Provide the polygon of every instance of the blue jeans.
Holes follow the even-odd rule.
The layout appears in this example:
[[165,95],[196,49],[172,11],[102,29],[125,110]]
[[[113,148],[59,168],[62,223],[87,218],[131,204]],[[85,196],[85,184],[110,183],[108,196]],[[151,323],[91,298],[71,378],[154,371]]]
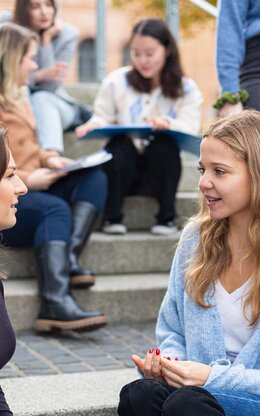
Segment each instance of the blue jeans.
[[41,148],[46,149],[54,149],[60,152],[64,152],[63,133],[71,124],[76,114],[76,107],[71,103],[66,101],[54,93],[46,91],[40,91],[32,94],[30,98],[31,103],[36,120],[37,131],[37,135]]
[[206,390],[208,390],[217,400],[220,405],[224,408],[226,416],[253,416],[260,415],[260,396],[244,393],[236,390],[222,389],[224,390],[214,389],[210,389],[210,388]]
[[4,243],[10,246],[32,246],[39,248],[49,241],[64,241],[69,243],[73,222],[71,207],[74,203],[83,201],[91,203],[101,214],[103,211],[107,194],[107,180],[106,176],[102,170],[98,168],[90,168],[92,169],[80,170],[61,179],[51,186],[48,191],[31,191],[21,197],[20,196],[17,214],[17,224],[12,228],[3,232],[4,239]]

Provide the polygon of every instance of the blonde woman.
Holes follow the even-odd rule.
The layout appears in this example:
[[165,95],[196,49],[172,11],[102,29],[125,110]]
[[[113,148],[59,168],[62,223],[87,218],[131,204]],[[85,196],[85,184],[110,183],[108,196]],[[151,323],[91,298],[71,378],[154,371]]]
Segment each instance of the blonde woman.
[[36,137],[35,122],[29,102],[23,94],[24,88],[27,85],[31,72],[38,67],[34,60],[37,48],[37,35],[27,29],[11,23],[0,25],[0,118],[8,128],[9,145],[17,165],[17,171],[29,190],[20,203],[16,226],[12,229],[4,232],[4,243],[10,246],[33,246],[36,252],[39,271],[39,286],[41,301],[41,306],[36,325],[37,331],[51,331],[55,329],[74,330],[72,329],[91,330],[104,326],[108,320],[101,311],[86,311],[79,307],[70,292],[69,287],[89,287],[95,283],[95,275],[92,271],[82,268],[78,262],[78,258],[92,231],[97,214],[103,210],[106,198],[107,182],[105,174],[98,168],[78,171],[67,176],[58,169],[71,161],[60,156],[56,151],[41,151]]
[[[0,125],[0,231],[15,226],[16,220],[17,205],[20,196],[25,194],[27,190],[25,185],[17,175],[15,163],[6,143],[6,130]],[[6,310],[4,299],[4,291],[2,281],[0,278],[0,331],[1,335],[0,340],[0,368],[4,367],[7,362],[11,359],[15,349],[15,335]],[[8,406],[1,388],[0,386],[0,416],[8,416],[13,415]]]
[[231,117],[216,121],[205,133],[201,145],[199,168],[200,173],[199,188],[202,195],[200,212],[185,228],[173,261],[169,286],[160,310],[156,330],[159,348],[149,350],[144,360],[137,356],[132,358],[145,377],[122,388],[119,409],[119,416],[131,415],[142,416],[206,415],[247,416],[260,414],[260,255],[260,195],[259,191],[260,175],[260,112],[247,110]]

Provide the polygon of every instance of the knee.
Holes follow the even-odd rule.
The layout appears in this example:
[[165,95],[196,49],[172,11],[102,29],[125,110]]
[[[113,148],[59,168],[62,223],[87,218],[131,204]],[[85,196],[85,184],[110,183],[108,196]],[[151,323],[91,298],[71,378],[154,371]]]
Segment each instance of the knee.
[[149,379],[141,379],[133,382],[123,387],[120,393],[120,399],[118,408],[118,412],[119,416],[126,416],[131,415],[142,416],[145,414],[152,416],[155,414],[153,410],[159,406],[161,401],[162,403],[165,399],[164,387],[162,383],[158,381]]
[[163,406],[163,411],[165,416],[177,416],[181,414],[182,416],[190,415],[192,410],[194,415],[198,415],[209,414],[218,416],[223,415],[221,406],[220,406],[215,398],[207,391],[200,387],[194,386],[188,386],[177,389],[173,394],[171,394],[165,402]]
[[103,212],[107,196],[108,188],[108,181],[107,177],[105,173],[102,169],[98,168],[92,168],[91,170],[87,170],[81,174],[80,179],[80,184],[77,195],[76,200],[80,201],[80,200],[88,202],[94,205],[99,213]]
[[118,412],[119,416],[129,416],[134,414],[137,415],[142,414],[141,410],[145,408],[145,402],[150,400],[150,395],[149,393],[152,380],[140,379],[142,380],[135,380],[134,382],[130,383],[123,387],[120,393],[120,399],[118,408]]
[[30,98],[32,103],[33,104],[39,104],[46,103],[50,103],[52,100],[53,93],[46,91],[40,91],[33,93]]
[[180,153],[178,148],[171,138],[165,137],[157,137],[151,144],[148,148],[148,156],[150,153],[150,157],[154,162],[159,164],[168,169],[172,169],[176,168],[176,164],[180,164]]
[[72,222],[71,208],[67,202],[60,198],[55,198],[52,202],[52,204],[49,204],[48,211],[48,215],[59,218],[59,220],[63,220],[68,226],[70,226]]

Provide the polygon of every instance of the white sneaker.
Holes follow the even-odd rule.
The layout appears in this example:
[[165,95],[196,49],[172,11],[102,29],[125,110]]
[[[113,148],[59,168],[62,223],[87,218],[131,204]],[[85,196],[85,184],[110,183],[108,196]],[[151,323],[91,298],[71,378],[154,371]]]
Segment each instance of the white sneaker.
[[169,222],[165,224],[156,224],[151,227],[151,233],[157,235],[163,235],[165,236],[172,235],[178,232],[178,229],[175,223],[173,222]]
[[127,230],[127,228],[124,224],[120,223],[111,223],[107,221],[107,222],[104,223],[102,230],[104,233],[111,234],[122,234],[120,235],[126,234]]

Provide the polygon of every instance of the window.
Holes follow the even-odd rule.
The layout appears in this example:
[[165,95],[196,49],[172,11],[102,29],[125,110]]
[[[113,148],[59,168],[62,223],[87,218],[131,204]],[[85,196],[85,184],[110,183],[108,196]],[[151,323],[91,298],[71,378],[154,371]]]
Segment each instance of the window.
[[96,59],[95,44],[95,40],[93,39],[85,39],[80,43],[79,48],[79,63],[78,67],[79,75],[79,81],[82,82],[92,82],[96,81]]
[[123,60],[123,66],[126,66],[130,65],[130,45],[131,44],[127,43],[124,48],[123,51],[122,62]]

